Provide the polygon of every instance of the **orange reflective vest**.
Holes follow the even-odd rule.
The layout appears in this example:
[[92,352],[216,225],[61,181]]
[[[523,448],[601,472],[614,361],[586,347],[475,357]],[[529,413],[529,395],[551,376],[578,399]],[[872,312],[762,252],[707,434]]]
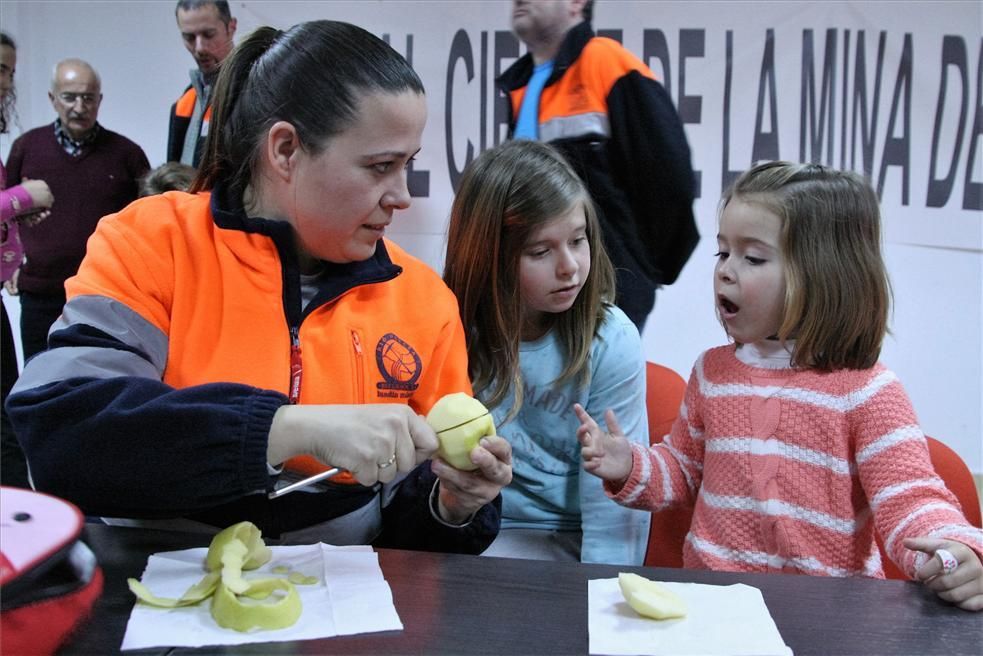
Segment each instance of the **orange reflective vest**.
[[[189,86],[171,109],[167,148],[167,161],[180,161],[187,132],[189,128],[197,98],[197,94],[194,86]],[[213,107],[209,104],[205,109],[200,127],[193,165],[198,166],[211,118]]]
[[[66,283],[69,300],[80,295],[102,295],[132,310],[167,337],[166,361],[162,381],[178,389],[209,383],[236,382],[284,394],[302,404],[404,403],[424,415],[442,395],[455,391],[470,392],[465,341],[455,297],[431,268],[387,240],[372,261],[347,265],[326,265],[336,276],[326,277],[316,298],[300,315],[300,278],[283,237],[286,223],[246,219],[241,213],[223,212],[214,220],[209,195],[173,192],[143,199],[104,219],[88,244],[87,256],[77,276]],[[306,473],[322,472],[327,466],[308,456],[290,460],[287,467]]]

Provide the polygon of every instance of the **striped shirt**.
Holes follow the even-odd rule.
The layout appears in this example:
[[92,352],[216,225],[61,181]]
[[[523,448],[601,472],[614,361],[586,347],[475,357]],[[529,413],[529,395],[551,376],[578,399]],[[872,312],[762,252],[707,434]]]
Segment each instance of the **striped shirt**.
[[967,523],[956,500],[933,470],[924,436],[907,395],[895,374],[879,363],[870,369],[829,371],[763,368],[740,362],[732,345],[706,351],[694,365],[680,414],[664,443],[646,447],[635,445],[632,473],[620,490],[606,483],[606,492],[620,504],[655,511],[675,505],[696,505],[682,555],[686,567],[738,571],[784,571],[817,575],[885,577],[874,532],[882,536],[888,554],[910,577],[928,556],[904,548],[904,537],[927,536],[961,541],[983,556],[983,532]]

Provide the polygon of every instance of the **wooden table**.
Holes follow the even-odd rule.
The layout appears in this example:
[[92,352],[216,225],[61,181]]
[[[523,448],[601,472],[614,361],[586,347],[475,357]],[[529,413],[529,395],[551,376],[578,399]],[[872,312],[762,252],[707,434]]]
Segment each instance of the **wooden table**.
[[[911,582],[824,578],[774,574],[736,574],[678,569],[632,568],[388,550],[379,550],[380,563],[405,630],[337,637],[300,643],[271,643],[208,648],[203,650],[161,649],[126,652],[135,654],[184,652],[254,654],[537,654],[588,654],[587,580],[615,577],[619,571],[633,571],[658,580],[719,584],[744,583],[759,588],[782,636],[796,654],[938,654],[946,656],[983,653],[983,614],[966,612],[947,605],[921,586]],[[90,620],[60,654],[108,654],[118,652],[134,600],[126,585],[126,577],[140,577],[150,553],[208,545],[207,536],[91,524],[87,526],[87,541],[95,551],[106,577],[105,590]]]

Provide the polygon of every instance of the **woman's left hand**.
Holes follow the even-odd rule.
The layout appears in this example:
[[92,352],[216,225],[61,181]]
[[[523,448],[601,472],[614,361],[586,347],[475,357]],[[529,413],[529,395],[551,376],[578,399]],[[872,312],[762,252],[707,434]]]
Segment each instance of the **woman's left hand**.
[[512,481],[512,468],[511,445],[503,438],[498,435],[483,437],[471,453],[472,462],[479,467],[472,471],[465,471],[454,468],[443,460],[435,457],[432,462],[432,470],[438,477],[440,481],[438,508],[441,518],[449,523],[458,524],[465,522],[474,513],[497,497],[503,488]]
[[[916,577],[941,598],[965,610],[974,611],[983,610],[983,564],[974,550],[960,542],[926,537],[904,539],[904,547],[926,553],[930,556],[929,560],[917,570]],[[938,549],[944,549],[954,557],[957,563],[956,568],[945,573],[941,560],[934,555]]]

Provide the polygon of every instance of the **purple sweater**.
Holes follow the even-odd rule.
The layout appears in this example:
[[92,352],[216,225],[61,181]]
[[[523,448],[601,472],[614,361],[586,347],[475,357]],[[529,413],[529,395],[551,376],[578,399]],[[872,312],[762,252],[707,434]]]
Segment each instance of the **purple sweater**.
[[75,274],[84,256],[86,243],[102,216],[118,211],[138,197],[138,178],[150,170],[147,157],[139,146],[125,137],[103,128],[94,143],[86,148],[78,158],[68,155],[56,140],[53,123],[24,133],[12,145],[7,164],[8,184],[14,186],[26,178],[44,180],[50,187],[54,200],[50,216],[35,226],[20,225],[20,236],[27,258],[19,277],[18,286],[23,291],[40,294],[62,294],[65,280]]

